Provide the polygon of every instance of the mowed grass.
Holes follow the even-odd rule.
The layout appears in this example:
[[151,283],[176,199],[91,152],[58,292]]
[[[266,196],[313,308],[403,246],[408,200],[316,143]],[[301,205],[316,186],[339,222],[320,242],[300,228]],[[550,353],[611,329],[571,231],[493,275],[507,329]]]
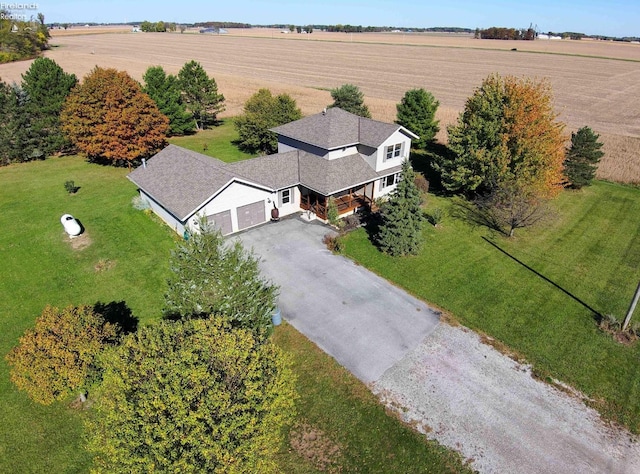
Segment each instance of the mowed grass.
[[228,162],[236,162],[256,156],[241,151],[232,143],[239,138],[233,123],[233,119],[229,118],[223,120],[220,125],[199,131],[192,135],[177,137],[170,137],[169,142],[181,147]]
[[[131,200],[137,190],[125,177],[127,170],[88,164],[79,157],[65,157],[27,164],[13,165],[0,169],[0,260],[3,264],[0,282],[0,388],[0,472],[87,472],[91,461],[81,446],[81,420],[79,414],[62,404],[44,407],[31,402],[11,385],[4,355],[15,345],[26,328],[31,326],[47,304],[58,306],[124,301],[143,324],[160,315],[164,283],[168,268],[168,257],[174,241],[169,229],[157,224],[142,212],[132,209]],[[78,218],[86,229],[85,242],[92,242],[86,248],[74,251],[61,225],[59,217],[68,212]],[[63,187],[65,180],[73,180],[80,189],[76,195],[69,195]],[[101,260],[106,265],[104,270],[95,271]]]
[[[45,407],[33,403],[9,382],[9,371],[4,356],[18,341],[25,329],[31,326],[47,304],[60,306],[124,301],[142,324],[151,324],[160,317],[170,252],[178,236],[157,219],[133,208],[130,202],[137,189],[125,177],[129,170],[89,164],[79,157],[67,157],[0,168],[0,259],[2,266],[0,285],[0,430],[0,473],[82,473],[90,471],[91,459],[83,449],[82,413],[61,402]],[[330,456],[333,467],[343,472],[387,473],[392,472],[468,472],[458,455],[419,435],[396,419],[387,415],[366,387],[290,326],[284,324],[275,331],[275,342],[292,355],[300,393],[298,409],[299,420],[323,431],[328,439],[340,447],[340,454]],[[325,447],[310,447],[315,457],[308,458],[284,442],[279,459],[283,472],[307,474],[318,472],[318,457],[326,457]],[[86,230],[83,242],[91,242],[86,248],[74,250],[59,221],[63,213],[70,213],[81,221]],[[69,195],[62,185],[72,179],[80,189],[76,195]]]
[[[425,246],[417,257],[394,258],[381,254],[371,243],[364,229],[346,235],[346,255],[406,289],[411,293],[452,313],[462,324],[492,336],[526,358],[543,379],[556,378],[581,390],[606,417],[619,421],[636,433],[640,432],[640,343],[625,347],[598,329],[594,312],[624,317],[640,277],[640,189],[603,182],[596,182],[593,186],[578,192],[564,192],[554,204],[556,217],[542,227],[518,231],[512,240],[497,236],[483,228],[473,228],[457,218],[446,217],[440,228],[427,227],[424,232]],[[429,196],[428,210],[438,206],[452,212],[451,200]],[[640,322],[640,313],[634,319]]]

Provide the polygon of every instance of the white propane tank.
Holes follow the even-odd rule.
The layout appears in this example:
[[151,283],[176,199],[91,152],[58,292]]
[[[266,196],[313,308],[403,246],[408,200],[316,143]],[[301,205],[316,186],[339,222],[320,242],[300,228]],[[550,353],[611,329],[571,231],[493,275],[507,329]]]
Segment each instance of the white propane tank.
[[69,214],[64,214],[61,218],[61,222],[64,226],[64,230],[67,232],[70,237],[74,237],[79,235],[82,231],[81,227],[77,220],[73,216]]

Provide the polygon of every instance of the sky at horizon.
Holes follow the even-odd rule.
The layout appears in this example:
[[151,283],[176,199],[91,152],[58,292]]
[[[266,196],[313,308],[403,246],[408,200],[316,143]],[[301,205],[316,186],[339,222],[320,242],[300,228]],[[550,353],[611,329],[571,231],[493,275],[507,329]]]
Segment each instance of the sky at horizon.
[[45,0],[34,2],[22,0],[0,0],[0,8],[8,9],[12,13],[36,16],[38,12],[44,13],[46,23],[111,23],[144,21],[166,21],[180,23],[192,23],[206,21],[223,21],[248,23],[256,25],[273,24],[345,24],[369,26],[424,27],[453,26],[469,28],[497,26],[527,28],[530,24],[537,25],[539,32],[555,32],[572,31],[595,35],[640,37],[640,0],[538,0],[534,2],[517,0],[491,0],[484,2],[469,0],[430,1],[408,0],[369,0],[365,1],[343,0],[302,1],[298,0],[233,0],[229,1],[185,0],[181,2],[156,0]]

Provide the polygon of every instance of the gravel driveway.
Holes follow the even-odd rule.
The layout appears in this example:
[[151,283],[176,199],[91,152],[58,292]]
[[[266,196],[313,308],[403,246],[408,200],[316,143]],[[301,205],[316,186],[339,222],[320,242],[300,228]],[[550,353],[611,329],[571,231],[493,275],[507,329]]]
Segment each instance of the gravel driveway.
[[372,388],[382,401],[431,438],[461,453],[481,473],[581,473],[640,473],[640,445],[628,432],[610,427],[601,421],[598,414],[576,398],[533,378],[528,367],[517,363],[480,341],[478,335],[467,329],[439,323],[436,313],[423,303],[344,257],[332,255],[321,242],[322,236],[329,231],[326,227],[289,219],[248,231],[238,236],[261,257],[260,266],[267,276],[281,286],[280,305],[285,319]]
[[477,334],[465,328],[441,324],[422,343],[382,376],[372,388],[389,407],[398,411],[403,419],[414,424],[429,437],[462,453],[465,458],[473,460],[471,466],[483,473],[558,473],[567,474],[608,473],[640,473],[640,445],[624,430],[612,428],[601,421],[597,412],[585,406],[583,402],[547,384],[533,378],[528,366],[517,363],[481,341]]

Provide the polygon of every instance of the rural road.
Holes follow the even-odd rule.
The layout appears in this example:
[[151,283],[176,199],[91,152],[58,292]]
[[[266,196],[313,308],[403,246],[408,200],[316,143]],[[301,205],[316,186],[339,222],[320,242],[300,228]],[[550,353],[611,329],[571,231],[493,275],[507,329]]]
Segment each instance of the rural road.
[[281,287],[280,304],[284,318],[369,386],[387,406],[430,438],[461,453],[481,473],[640,474],[640,443],[626,431],[610,427],[601,421],[598,413],[576,398],[533,378],[528,367],[514,361],[481,341],[477,334],[465,328],[439,323],[436,313],[420,301],[344,257],[330,254],[321,241],[328,228],[293,218],[247,231],[238,237],[260,257],[260,265],[265,275]]

